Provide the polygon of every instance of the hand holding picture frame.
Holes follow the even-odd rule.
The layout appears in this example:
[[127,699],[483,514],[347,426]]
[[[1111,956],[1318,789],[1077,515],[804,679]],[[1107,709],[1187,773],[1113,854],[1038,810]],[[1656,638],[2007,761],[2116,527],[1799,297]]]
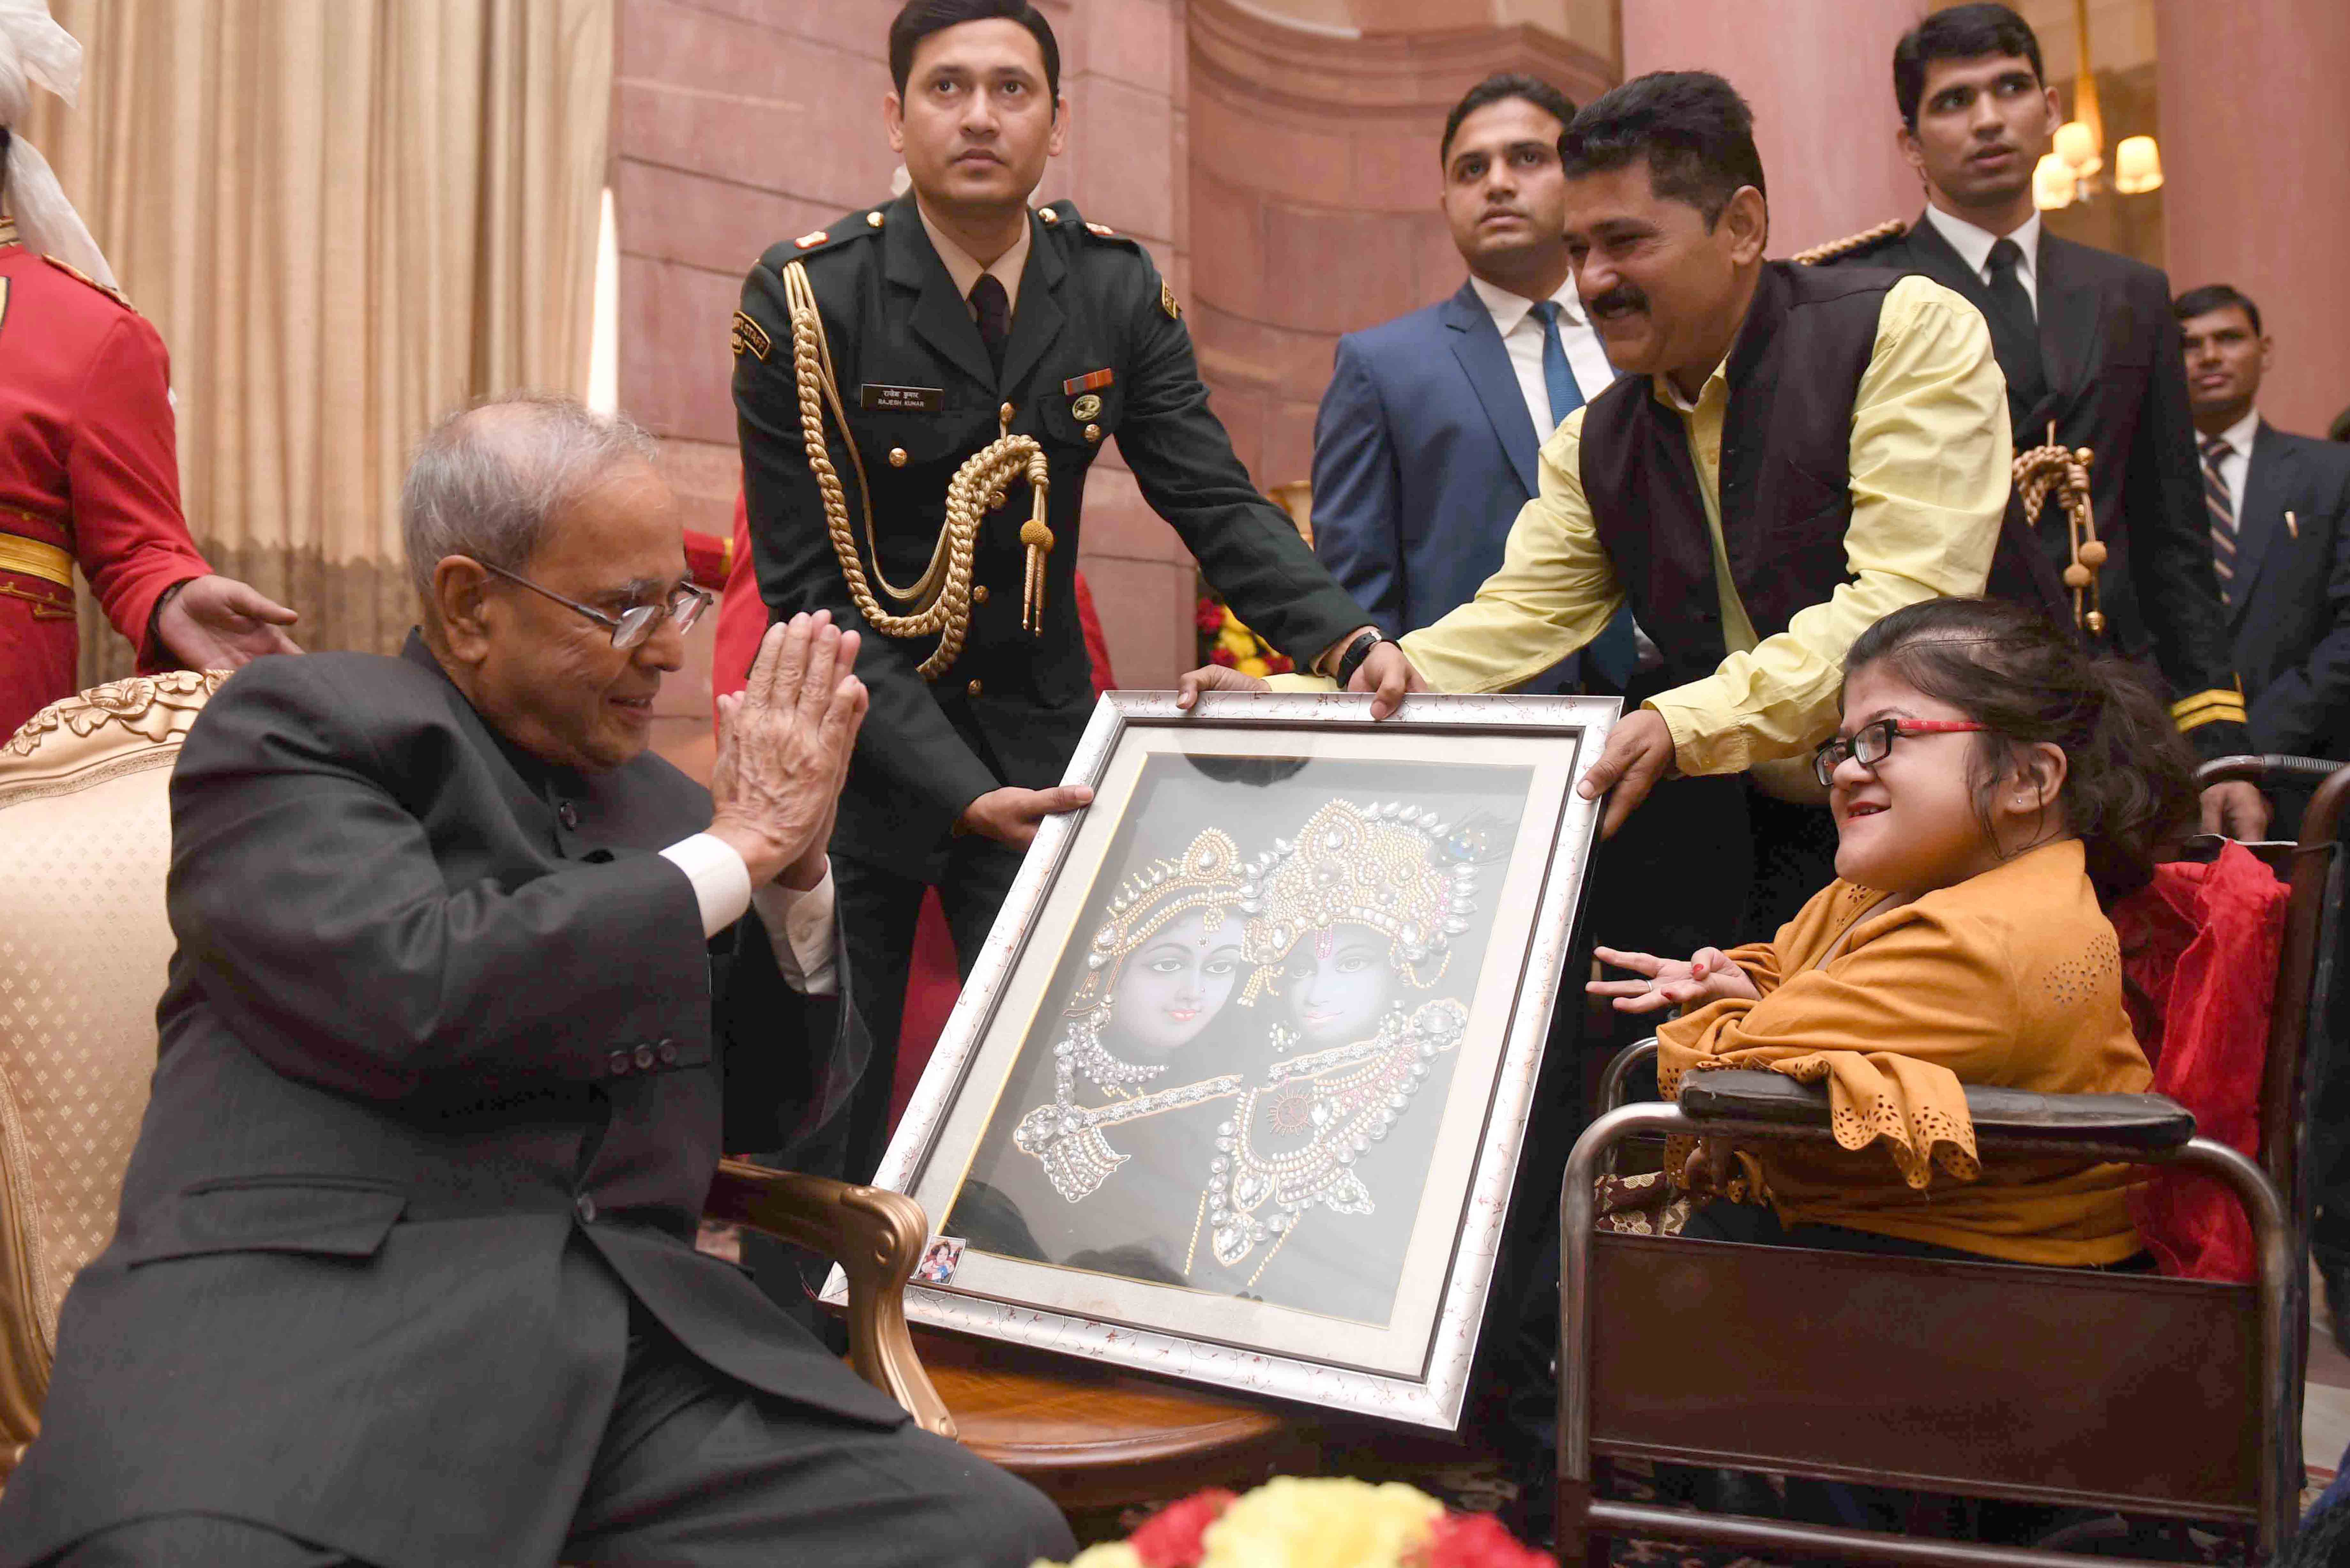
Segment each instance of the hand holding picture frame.
[[1278,1397],[1456,1428],[1527,1116],[1599,815],[1572,787],[1602,748],[1619,705],[1612,699],[1413,696],[1392,720],[1372,722],[1365,696],[1209,693],[1186,715],[1167,693],[1105,695],[1066,778],[1095,788],[1093,806],[1045,824],[876,1179],[920,1200],[939,1234],[963,1243],[949,1285],[908,1290],[910,1320]]

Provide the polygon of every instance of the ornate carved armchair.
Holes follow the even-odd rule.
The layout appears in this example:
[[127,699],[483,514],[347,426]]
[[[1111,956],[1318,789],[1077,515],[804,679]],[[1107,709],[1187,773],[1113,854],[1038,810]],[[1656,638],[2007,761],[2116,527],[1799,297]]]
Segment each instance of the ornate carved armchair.
[[[182,672],[109,683],[45,709],[0,746],[0,1485],[36,1435],[54,1353],[58,1309],[74,1277],[112,1238],[120,1182],[143,1115],[156,1054],[154,1012],[172,946],[162,894],[171,841],[167,784],[180,743],[224,673]],[[903,1195],[730,1161],[723,1166],[707,1203],[712,1217],[760,1229],[838,1260],[849,1276],[852,1363],[858,1375],[900,1401],[926,1428],[952,1437],[953,1425],[921,1366],[905,1325],[901,1296],[927,1236],[920,1208]]]

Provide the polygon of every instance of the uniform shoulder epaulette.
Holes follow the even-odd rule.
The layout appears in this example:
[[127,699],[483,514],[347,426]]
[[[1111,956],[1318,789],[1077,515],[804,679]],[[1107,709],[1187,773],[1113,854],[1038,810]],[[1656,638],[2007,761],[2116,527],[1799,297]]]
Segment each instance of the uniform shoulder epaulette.
[[852,211],[827,227],[811,231],[779,243],[762,258],[779,269],[783,264],[839,248],[854,242],[880,234],[889,216],[886,205]]
[[1907,235],[1909,227],[1905,220],[1892,219],[1851,235],[1797,253],[1790,259],[1800,265],[1814,265],[1861,255]]
[[1105,241],[1138,251],[1143,248],[1140,241],[1119,233],[1109,225],[1085,220],[1073,202],[1065,199],[1036,209],[1038,221],[1048,230],[1085,234],[1095,240]]
[[120,289],[102,283],[68,263],[55,256],[44,254],[42,257],[48,265],[88,286],[107,296],[124,307],[136,313],[136,308]]

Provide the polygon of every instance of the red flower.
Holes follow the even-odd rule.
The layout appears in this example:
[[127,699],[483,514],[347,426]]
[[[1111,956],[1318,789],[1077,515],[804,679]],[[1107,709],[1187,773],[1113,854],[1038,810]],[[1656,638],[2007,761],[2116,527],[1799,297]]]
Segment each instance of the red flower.
[[1295,669],[1294,661],[1287,656],[1275,651],[1269,651],[1265,657],[1266,662],[1270,672],[1275,674],[1285,674],[1293,672]]
[[1237,665],[1237,656],[1229,649],[1220,644],[1210,650],[1209,659],[1211,663],[1229,668]]
[[1211,634],[1220,630],[1223,624],[1225,607],[1213,598],[1203,596],[1197,600],[1195,610],[1195,624],[1200,632]]
[[1489,1514],[1451,1514],[1440,1521],[1433,1531],[1425,1560],[1425,1568],[1556,1568],[1555,1560],[1549,1554],[1518,1543],[1496,1517]]
[[1167,1506],[1134,1532],[1128,1542],[1146,1568],[1195,1568],[1204,1552],[1202,1535],[1235,1500],[1235,1493],[1222,1489],[1207,1489]]

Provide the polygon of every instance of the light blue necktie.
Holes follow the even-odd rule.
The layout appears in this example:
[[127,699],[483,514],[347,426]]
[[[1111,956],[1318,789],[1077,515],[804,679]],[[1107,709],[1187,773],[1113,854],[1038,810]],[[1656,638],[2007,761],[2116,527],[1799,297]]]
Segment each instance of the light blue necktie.
[[1568,415],[1584,402],[1570,366],[1560,332],[1559,321],[1563,307],[1559,302],[1552,300],[1534,304],[1532,311],[1543,320],[1544,331],[1542,363],[1550,411],[1550,427],[1541,433],[1544,441]]

